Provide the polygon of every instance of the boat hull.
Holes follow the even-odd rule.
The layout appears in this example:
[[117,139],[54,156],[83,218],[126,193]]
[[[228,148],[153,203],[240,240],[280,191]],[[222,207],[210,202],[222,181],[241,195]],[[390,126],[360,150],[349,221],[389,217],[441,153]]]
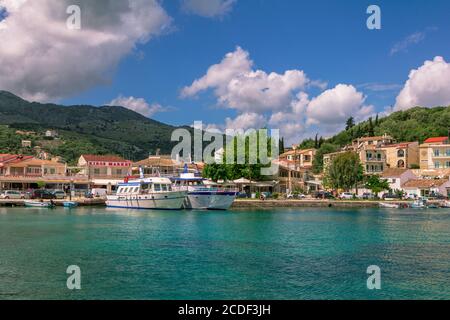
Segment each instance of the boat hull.
[[184,202],[184,208],[188,209],[201,210],[227,210],[231,207],[236,197],[236,192],[203,192],[197,192],[189,192]]
[[182,209],[185,198],[186,198],[187,192],[183,192],[179,192],[161,193],[157,193],[145,195],[136,195],[128,196],[112,195],[107,197],[106,206],[112,208],[142,209],[153,210],[178,210]]
[[54,206],[50,203],[44,202],[35,202],[27,201],[23,204],[27,207],[42,208],[50,208]]

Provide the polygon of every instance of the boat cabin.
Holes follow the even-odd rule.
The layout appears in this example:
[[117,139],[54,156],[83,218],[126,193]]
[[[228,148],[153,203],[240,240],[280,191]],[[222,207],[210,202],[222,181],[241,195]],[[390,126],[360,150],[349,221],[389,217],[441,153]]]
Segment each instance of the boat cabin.
[[144,180],[135,182],[131,182],[119,184],[118,190],[117,191],[117,195],[133,195],[155,193],[160,193],[169,192],[173,191],[172,186],[170,180],[166,179],[152,179],[148,180]]

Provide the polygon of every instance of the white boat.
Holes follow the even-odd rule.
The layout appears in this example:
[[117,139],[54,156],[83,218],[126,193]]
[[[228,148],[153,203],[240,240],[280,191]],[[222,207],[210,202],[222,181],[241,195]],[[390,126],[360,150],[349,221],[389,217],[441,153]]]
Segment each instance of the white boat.
[[119,184],[116,194],[112,195],[108,195],[106,203],[107,207],[116,208],[143,209],[166,210],[178,210],[182,209],[185,198],[187,194],[187,191],[177,190],[173,190],[171,181],[167,178],[160,177],[144,178],[141,170],[141,179],[133,180]]
[[228,210],[233,203],[237,195],[237,191],[234,189],[220,188],[204,185],[204,179],[196,176],[192,173],[181,173],[180,177],[172,178],[174,184],[174,188],[187,191],[187,196],[184,202],[184,208],[187,209],[210,210]]
[[379,205],[381,208],[388,208],[399,209],[400,207],[400,205],[395,203],[388,203],[380,202]]
[[427,208],[427,200],[422,198],[417,199],[419,200],[415,200],[411,206],[411,208],[418,209],[423,209]]
[[444,201],[441,205],[442,208],[450,208],[450,201]]
[[30,207],[45,208],[51,208],[55,205],[49,202],[31,201],[25,201],[24,203],[26,207]]

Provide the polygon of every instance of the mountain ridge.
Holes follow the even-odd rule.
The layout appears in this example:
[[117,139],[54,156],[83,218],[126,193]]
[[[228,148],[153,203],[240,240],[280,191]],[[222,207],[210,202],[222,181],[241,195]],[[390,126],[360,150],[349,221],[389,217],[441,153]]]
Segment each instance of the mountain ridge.
[[[75,105],[67,106],[50,103],[29,102],[7,91],[0,91],[0,125],[8,126],[15,129],[34,130],[40,131],[51,129],[60,131],[69,139],[76,137],[92,144],[98,143],[101,153],[111,153],[129,157],[133,160],[137,160],[147,157],[150,152],[155,153],[159,148],[162,153],[170,153],[174,143],[170,141],[171,134],[177,127],[166,124],[146,117],[129,109],[119,106],[105,106]],[[105,139],[110,141],[105,146]],[[53,153],[59,150],[48,150]],[[73,162],[72,157],[69,161]]]

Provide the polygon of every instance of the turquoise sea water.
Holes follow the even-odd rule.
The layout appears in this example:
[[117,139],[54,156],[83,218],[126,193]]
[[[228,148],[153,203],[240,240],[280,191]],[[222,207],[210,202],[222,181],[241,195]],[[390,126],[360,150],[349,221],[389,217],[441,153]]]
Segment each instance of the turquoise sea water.
[[[55,209],[0,208],[0,299],[450,299],[450,210],[429,210],[421,211],[364,209],[358,210],[314,209],[244,210],[225,212],[170,212],[115,210],[101,208]],[[81,291],[71,291],[66,288],[66,267],[77,264],[81,269]],[[366,268],[374,264],[381,268],[382,289],[374,291],[368,290]]]

